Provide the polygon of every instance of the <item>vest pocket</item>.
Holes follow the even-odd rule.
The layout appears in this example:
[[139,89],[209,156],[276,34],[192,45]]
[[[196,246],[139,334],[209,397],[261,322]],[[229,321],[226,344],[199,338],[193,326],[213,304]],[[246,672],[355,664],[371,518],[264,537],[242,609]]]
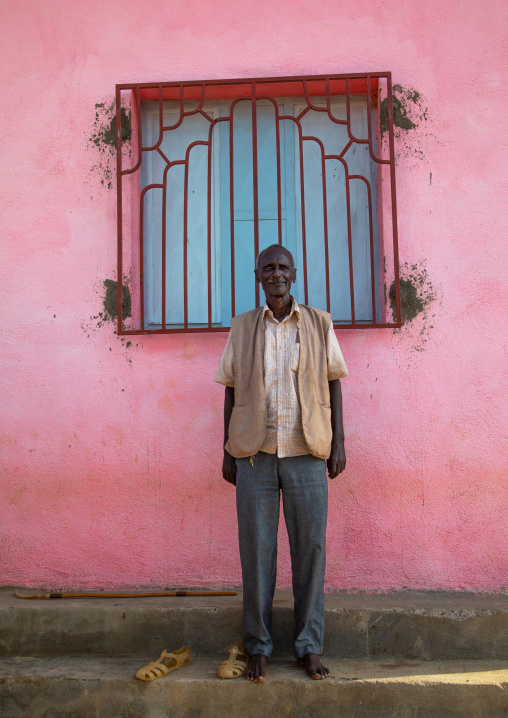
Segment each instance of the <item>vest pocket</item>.
[[250,396],[243,396],[241,396],[237,401],[235,396],[235,400],[234,407],[232,408],[238,407],[242,407],[247,406],[250,402]]
[[300,357],[300,343],[295,343],[291,348],[290,352],[289,369],[294,372],[298,372]]
[[320,396],[320,394],[317,383],[315,381],[314,384],[317,399],[321,406],[327,409],[331,409],[330,401],[329,392],[327,392],[328,396],[326,398],[322,396]]

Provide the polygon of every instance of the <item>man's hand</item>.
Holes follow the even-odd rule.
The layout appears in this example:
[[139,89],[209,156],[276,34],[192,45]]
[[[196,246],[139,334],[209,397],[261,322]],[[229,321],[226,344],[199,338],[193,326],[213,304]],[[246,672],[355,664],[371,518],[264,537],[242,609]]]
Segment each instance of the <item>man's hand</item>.
[[229,454],[225,449],[224,454],[222,470],[222,474],[224,479],[228,482],[235,486],[236,486],[236,478],[237,470],[235,458]]
[[[224,446],[227,444],[229,432],[229,425],[234,405],[234,388],[225,386],[224,413]],[[235,459],[224,449],[224,455],[222,469],[223,478],[228,482],[235,486],[236,486],[236,473],[237,471]]]
[[327,461],[328,474],[330,479],[336,478],[339,474],[343,472],[346,466],[346,456],[345,452],[344,441],[340,439],[332,442],[332,448],[330,457]]
[[346,468],[346,457],[344,445],[344,435],[342,409],[342,394],[341,390],[340,379],[329,381],[331,412],[332,441],[330,458],[327,461],[327,466],[330,479],[336,478]]

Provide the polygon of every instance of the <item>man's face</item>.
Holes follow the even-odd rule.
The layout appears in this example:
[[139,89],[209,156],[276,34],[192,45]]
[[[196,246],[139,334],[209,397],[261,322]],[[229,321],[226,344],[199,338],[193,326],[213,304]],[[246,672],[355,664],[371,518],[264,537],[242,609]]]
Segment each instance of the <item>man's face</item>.
[[278,297],[283,297],[290,292],[291,284],[296,281],[296,270],[288,254],[283,250],[276,248],[263,253],[260,258],[259,265],[255,272],[257,282],[260,283],[267,299]]

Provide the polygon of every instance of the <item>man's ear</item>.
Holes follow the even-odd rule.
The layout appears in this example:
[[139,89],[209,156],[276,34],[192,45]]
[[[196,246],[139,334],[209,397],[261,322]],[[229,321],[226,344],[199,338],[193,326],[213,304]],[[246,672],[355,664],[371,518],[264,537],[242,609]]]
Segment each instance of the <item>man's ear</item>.
[[254,272],[256,281],[259,285],[260,282],[260,279],[258,275],[258,271],[256,267],[254,270]]
[[294,267],[292,271],[292,276],[291,280],[293,284],[294,283],[296,282],[296,275],[297,269]]

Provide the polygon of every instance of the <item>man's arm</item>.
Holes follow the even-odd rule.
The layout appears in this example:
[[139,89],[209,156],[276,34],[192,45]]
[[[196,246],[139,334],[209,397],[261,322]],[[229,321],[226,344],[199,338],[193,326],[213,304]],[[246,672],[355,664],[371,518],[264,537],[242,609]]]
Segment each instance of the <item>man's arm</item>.
[[[226,386],[225,388],[224,411],[224,447],[229,439],[229,426],[234,404],[234,388]],[[236,485],[236,463],[234,458],[224,449],[223,467],[222,468],[223,478],[231,484]]]
[[329,382],[331,411],[332,437],[332,445],[330,457],[327,461],[328,472],[330,479],[334,479],[338,475],[343,472],[346,466],[346,457],[344,443],[343,414],[342,405],[342,396],[340,378]]

